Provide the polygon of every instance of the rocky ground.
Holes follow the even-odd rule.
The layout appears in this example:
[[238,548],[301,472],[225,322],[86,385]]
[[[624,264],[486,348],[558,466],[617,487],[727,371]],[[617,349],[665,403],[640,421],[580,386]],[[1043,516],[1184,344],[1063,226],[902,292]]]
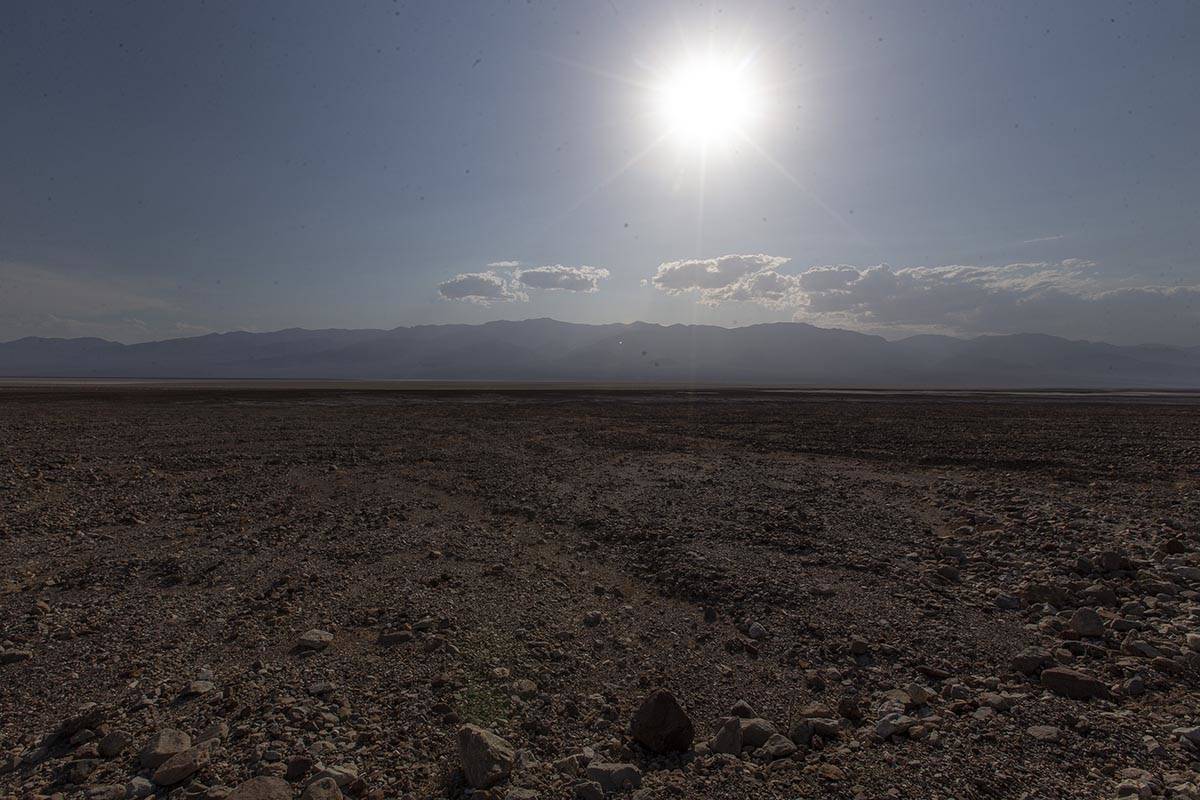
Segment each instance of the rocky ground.
[[1113,402],[1082,399],[831,397],[771,394],[267,391],[142,390],[7,390],[0,394],[0,797],[308,798],[909,798],[1200,797],[1200,407],[1183,401]]

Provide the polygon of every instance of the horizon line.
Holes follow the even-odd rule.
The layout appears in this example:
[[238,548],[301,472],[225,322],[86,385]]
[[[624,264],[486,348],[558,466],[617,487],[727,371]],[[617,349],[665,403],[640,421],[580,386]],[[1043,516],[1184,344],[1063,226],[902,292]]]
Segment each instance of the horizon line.
[[1020,331],[1004,333],[983,333],[967,336],[944,333],[919,332],[893,338],[880,334],[839,327],[825,327],[795,320],[753,323],[744,325],[724,325],[700,323],[662,323],[643,321],[594,323],[566,321],[547,316],[518,319],[498,319],[477,323],[423,323],[385,328],[363,327],[330,327],[312,328],[297,326],[266,330],[235,329],[133,342],[127,342],[95,336],[55,337],[31,334],[0,342],[0,346],[31,340],[51,342],[96,341],[127,347],[243,334],[250,335],[267,335],[297,331],[313,333],[332,332],[371,332],[388,333],[401,330],[444,327],[467,327],[476,328],[499,324],[521,324],[535,322],[550,322],[581,327],[646,326],[660,328],[704,328],[731,331],[780,326],[800,326],[824,331],[841,332],[882,339],[887,342],[898,342],[923,336],[969,341],[990,337],[1036,336],[1074,343],[1101,344],[1117,347],[1159,347],[1185,350],[1199,348],[1200,344],[1172,344],[1150,341],[1121,345],[1103,340],[1067,337],[1036,331]]

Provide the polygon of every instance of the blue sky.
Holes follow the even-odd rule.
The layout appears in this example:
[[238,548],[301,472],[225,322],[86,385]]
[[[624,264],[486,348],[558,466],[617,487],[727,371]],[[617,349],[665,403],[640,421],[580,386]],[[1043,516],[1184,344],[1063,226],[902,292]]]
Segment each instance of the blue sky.
[[[232,329],[371,327],[548,316],[574,321],[704,322],[727,325],[793,319],[899,336],[924,330],[965,335],[1033,329],[1074,337],[1200,345],[1200,5],[1193,3],[751,3],[513,2],[61,3],[40,1],[9,4],[0,30],[0,340],[25,335],[99,335],[127,341]],[[701,157],[662,134],[652,88],[690,53],[713,51],[751,63],[763,110],[740,138]]]

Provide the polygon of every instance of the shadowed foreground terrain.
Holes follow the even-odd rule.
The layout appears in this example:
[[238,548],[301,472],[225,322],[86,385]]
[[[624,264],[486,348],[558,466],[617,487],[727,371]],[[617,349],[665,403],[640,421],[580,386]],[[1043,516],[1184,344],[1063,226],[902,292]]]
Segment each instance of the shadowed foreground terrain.
[[[86,390],[5,389],[0,408],[0,796],[223,798],[337,797],[589,798],[607,787],[637,798],[1200,797],[1200,409],[1188,401],[1141,402],[1043,398],[831,397],[761,393],[233,391],[112,387]],[[696,732],[690,752],[655,753],[630,737],[630,722],[645,698],[663,686],[688,714]],[[458,737],[466,723],[492,731],[513,749],[477,733],[469,760],[499,781],[491,789],[469,789]]]

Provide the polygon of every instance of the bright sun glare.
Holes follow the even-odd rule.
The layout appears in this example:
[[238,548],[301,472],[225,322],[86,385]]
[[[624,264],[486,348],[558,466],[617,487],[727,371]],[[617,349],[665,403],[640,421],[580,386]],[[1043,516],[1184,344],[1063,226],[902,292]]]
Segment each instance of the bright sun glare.
[[685,61],[668,74],[656,91],[657,111],[670,136],[687,145],[702,148],[728,144],[743,134],[761,111],[761,92],[751,73],[749,61],[710,55]]

